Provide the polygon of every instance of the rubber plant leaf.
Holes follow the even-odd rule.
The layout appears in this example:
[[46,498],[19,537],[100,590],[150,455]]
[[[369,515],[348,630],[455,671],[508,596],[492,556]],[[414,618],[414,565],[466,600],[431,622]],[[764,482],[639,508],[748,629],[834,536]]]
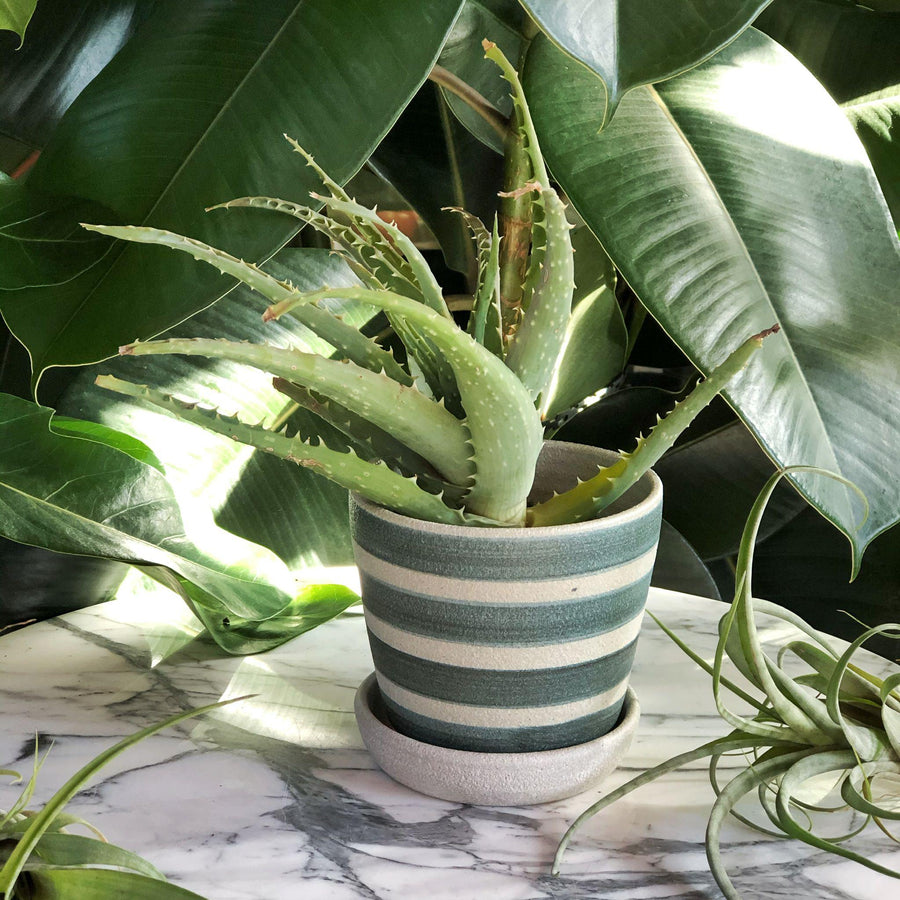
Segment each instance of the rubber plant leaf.
[[757,15],[772,0],[733,0],[725,4],[717,0],[643,0],[639,4],[629,0],[570,0],[564,4],[551,0],[521,0],[541,29],[559,48],[600,77],[606,89],[606,101],[598,128],[610,120],[625,93],[635,87],[665,80],[691,68],[715,54],[749,26]]
[[868,520],[856,531],[859,507],[843,486],[797,474],[793,479],[811,503],[851,538],[855,570],[870,539],[897,521],[900,499],[893,448],[900,442],[900,373],[892,362],[900,336],[900,245],[869,160],[840,108],[802,65],[768,37],[751,28],[707,63],[660,85],[633,90],[622,103],[615,120],[598,136],[604,101],[600,80],[541,37],[532,44],[526,67],[526,87],[541,142],[553,173],[641,301],[700,370],[705,372],[730,335],[778,320],[785,334],[729,385],[724,395],[778,465],[809,464],[840,472],[860,486],[871,504]]
[[[283,151],[282,132],[291,132],[340,180],[346,180],[365,161],[427,75],[461,4],[461,0],[432,0],[411,5],[352,0],[337,6],[327,0],[277,0],[264,4],[242,0],[232,3],[159,4],[134,36],[71,105],[28,179],[31,186],[46,192],[79,196],[108,206],[123,219],[190,233],[253,260],[270,257],[300,226],[286,217],[253,215],[242,218],[206,215],[203,208],[243,193],[304,197],[319,185],[314,172]],[[205,307],[234,285],[232,280],[211,272],[199,272],[172,254],[143,254],[124,244],[114,246],[97,266],[56,288],[27,290],[0,299],[8,326],[32,353],[36,381],[46,366],[84,364],[112,355],[120,343],[157,334]],[[187,286],[177,293],[158,290],[166,282]]]

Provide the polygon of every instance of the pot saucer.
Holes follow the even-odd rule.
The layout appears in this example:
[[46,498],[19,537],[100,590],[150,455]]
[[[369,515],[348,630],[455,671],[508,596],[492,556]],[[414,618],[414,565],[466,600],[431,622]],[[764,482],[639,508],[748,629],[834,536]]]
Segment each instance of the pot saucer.
[[388,721],[374,672],[359,687],[355,700],[355,715],[365,745],[380,768],[394,780],[421,793],[446,800],[470,804],[498,806],[518,806],[544,803],[573,796],[596,786],[615,769],[629,747],[640,716],[640,706],[632,690],[628,689],[619,723],[608,734],[579,745],[544,751],[513,753],[473,752],[446,748],[421,742],[397,732]]

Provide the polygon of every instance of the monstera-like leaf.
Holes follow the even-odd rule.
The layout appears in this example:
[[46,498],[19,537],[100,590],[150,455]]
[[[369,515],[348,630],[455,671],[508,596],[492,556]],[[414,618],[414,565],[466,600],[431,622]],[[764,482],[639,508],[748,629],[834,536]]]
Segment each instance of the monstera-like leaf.
[[614,121],[598,136],[606,102],[599,78],[541,37],[532,44],[526,67],[526,88],[541,142],[553,173],[642,302],[699,368],[707,372],[739,336],[779,321],[783,329],[729,386],[725,395],[769,455],[780,465],[804,463],[842,472],[867,494],[870,514],[858,531],[860,512],[843,486],[797,479],[808,500],[852,538],[856,567],[867,542],[897,520],[900,500],[896,447],[900,444],[900,374],[895,362],[900,341],[900,246],[872,168],[844,113],[805,68],[769,38],[752,28],[706,64],[654,87],[635,88],[622,102]]

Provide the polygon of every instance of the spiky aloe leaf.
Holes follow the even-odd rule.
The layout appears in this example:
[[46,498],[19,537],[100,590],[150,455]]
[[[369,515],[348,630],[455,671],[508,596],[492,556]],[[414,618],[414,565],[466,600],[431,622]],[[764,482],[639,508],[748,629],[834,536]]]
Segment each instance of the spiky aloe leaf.
[[[305,385],[331,397],[354,412],[371,420],[425,457],[450,483],[465,484],[470,475],[468,436],[465,426],[442,406],[433,402],[413,388],[402,385],[382,374],[375,373],[349,362],[343,362],[296,350],[279,349],[265,345],[202,339],[170,339],[127,345],[119,349],[121,354],[138,356],[176,354],[227,360],[248,365],[279,377]],[[407,301],[420,308],[425,308],[413,301]]]
[[[189,254],[196,260],[204,262],[237,279],[259,293],[273,304],[290,297],[296,291],[292,284],[273,277],[254,264],[248,263],[202,242],[160,229],[137,226],[105,226],[82,224],[84,228],[128,241],[163,246]],[[413,382],[390,353],[333,314],[323,308],[305,307],[297,316],[303,324],[358,365],[376,372],[383,372],[403,384],[409,385]]]
[[536,527],[588,520],[594,517],[636,483],[673,444],[678,437],[729,381],[738,372],[747,364],[753,353],[761,347],[765,337],[780,330],[778,325],[751,337],[730,354],[724,361],[666,416],[659,421],[648,437],[640,437],[634,451],[622,453],[616,463],[602,469],[593,477],[571,489],[531,508],[529,512],[529,522]]
[[412,323],[439,348],[455,374],[466,416],[465,425],[469,433],[475,471],[472,485],[466,497],[466,508],[476,514],[510,524],[524,524],[526,499],[532,485],[537,457],[542,443],[541,424],[528,392],[504,363],[445,318],[421,304],[391,292],[352,287],[299,294],[267,311],[267,317],[274,318],[288,311],[297,303],[314,302],[329,297],[367,302]]
[[327,397],[283,378],[275,377],[272,382],[274,387],[301,407],[315,414],[330,424],[352,441],[358,454],[367,461],[382,460],[396,470],[401,469],[405,475],[429,475],[437,479],[437,473],[425,459],[408,448],[388,432],[374,425],[367,419],[356,414]]
[[478,272],[477,287],[467,332],[479,343],[486,347],[497,356],[502,358],[504,352],[502,336],[500,297],[500,271],[499,260],[500,240],[496,214],[494,220],[493,229],[490,233],[478,217],[460,208],[450,207],[446,210],[456,212],[463,217],[474,237],[478,252]]
[[484,41],[485,56],[497,64],[511,86],[517,128],[522,136],[524,149],[530,160],[535,183],[521,187],[522,191],[531,190],[534,198],[531,257],[525,281],[523,301],[524,318],[514,334],[507,353],[506,361],[535,399],[546,392],[565,340],[566,328],[570,315],[575,284],[573,254],[564,205],[550,183],[522,87],[515,69],[495,44]]
[[413,478],[408,478],[394,472],[383,462],[368,462],[360,458],[352,451],[342,452],[331,449],[323,444],[314,445],[300,437],[245,424],[235,416],[227,416],[142,385],[138,385],[110,376],[99,376],[96,382],[99,386],[149,403],[183,420],[316,471],[349,490],[354,490],[376,503],[412,517],[448,524],[494,524],[482,518],[470,517],[444,504],[440,498],[421,489]]

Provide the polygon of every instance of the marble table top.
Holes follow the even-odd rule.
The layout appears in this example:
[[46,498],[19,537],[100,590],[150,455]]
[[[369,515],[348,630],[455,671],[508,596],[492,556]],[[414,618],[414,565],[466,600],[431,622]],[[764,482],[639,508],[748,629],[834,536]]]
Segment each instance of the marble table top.
[[[570,846],[561,877],[549,875],[550,860],[569,822],[595,798],[643,769],[728,731],[714,709],[708,678],[647,619],[640,640],[632,682],[644,710],[635,741],[621,768],[599,789],[565,801],[523,809],[467,806],[424,797],[391,781],[374,764],[362,745],[352,712],[355,689],[372,668],[362,617],[352,612],[267,654],[243,659],[223,656],[207,643],[193,640],[199,626],[178,599],[137,581],[127,597],[0,636],[0,766],[29,772],[36,733],[52,750],[40,774],[36,802],[43,800],[86,761],[121,737],[185,708],[252,692],[259,696],[157,735],[115,760],[69,807],[118,844],[141,853],[175,882],[214,900],[341,900],[402,898],[519,900],[601,898],[720,898],[707,868],[702,837],[713,796],[702,761],[639,790],[588,823]],[[739,890],[749,899],[882,900],[897,893],[896,881],[791,840],[775,840],[732,821],[723,832],[724,856]],[[725,607],[713,601],[652,589],[648,607],[709,658],[716,623]],[[851,845],[888,866],[900,869],[900,847],[872,827]],[[0,810],[19,794],[2,779]],[[762,633],[772,639],[787,627],[772,621]]]

